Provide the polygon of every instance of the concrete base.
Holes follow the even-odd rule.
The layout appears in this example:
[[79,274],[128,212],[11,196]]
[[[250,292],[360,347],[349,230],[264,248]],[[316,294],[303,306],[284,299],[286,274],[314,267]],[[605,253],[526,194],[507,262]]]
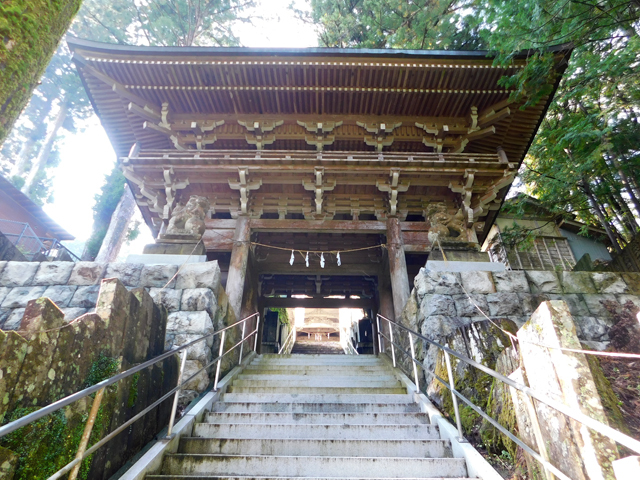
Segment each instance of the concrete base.
[[143,254],[162,255],[202,255],[206,253],[204,245],[202,243],[198,244],[197,242],[184,242],[176,241],[174,242],[162,242],[146,245],[143,250]]
[[136,254],[128,256],[126,262],[129,263],[135,263],[149,265],[181,265],[185,263],[199,263],[208,261],[206,255],[179,255],[157,254]]
[[501,272],[506,270],[505,265],[498,262],[487,262],[465,261],[440,261],[428,260],[426,264],[426,270],[434,271],[451,272],[485,271]]

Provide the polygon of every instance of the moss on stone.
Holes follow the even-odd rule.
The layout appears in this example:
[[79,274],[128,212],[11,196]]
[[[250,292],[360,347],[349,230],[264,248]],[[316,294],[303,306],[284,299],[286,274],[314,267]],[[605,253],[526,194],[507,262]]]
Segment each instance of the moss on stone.
[[621,411],[618,405],[620,401],[613,390],[609,381],[604,374],[600,364],[600,360],[596,356],[590,355],[584,355],[587,359],[592,376],[608,421],[610,426],[628,435],[629,431]]
[[31,96],[59,42],[80,7],[81,0],[14,0],[0,3],[0,145],[9,133],[13,124]]

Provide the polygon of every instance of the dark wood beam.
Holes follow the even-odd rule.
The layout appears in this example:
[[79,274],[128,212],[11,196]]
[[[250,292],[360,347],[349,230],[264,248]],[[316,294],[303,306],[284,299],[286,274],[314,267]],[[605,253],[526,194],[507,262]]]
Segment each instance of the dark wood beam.
[[362,275],[365,276],[373,276],[378,274],[380,266],[374,263],[364,264],[344,264],[340,266],[328,264],[323,269],[316,262],[308,267],[306,267],[302,259],[298,257],[293,265],[289,265],[288,262],[282,263],[257,262],[257,268],[260,274],[278,274],[301,275],[321,275],[344,276]]
[[347,299],[325,298],[292,298],[270,297],[262,297],[261,303],[267,308],[352,308],[371,308],[375,303],[374,299],[355,299],[351,298]]

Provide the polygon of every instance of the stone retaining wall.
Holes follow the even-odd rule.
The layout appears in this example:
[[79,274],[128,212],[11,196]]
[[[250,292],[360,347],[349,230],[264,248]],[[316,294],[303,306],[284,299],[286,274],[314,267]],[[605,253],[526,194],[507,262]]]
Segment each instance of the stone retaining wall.
[[[220,271],[217,261],[185,264],[181,269],[176,265],[147,265],[130,263],[62,262],[0,262],[0,330],[16,330],[21,323],[28,301],[47,296],[65,313],[65,320],[69,322],[86,313],[94,313],[102,279],[117,278],[129,289],[145,287],[156,304],[166,307],[168,314],[165,349],[179,346],[234,322],[235,318],[220,284]],[[219,343],[213,339],[190,348],[185,373],[192,374],[213,359],[218,350]],[[191,391],[186,393],[185,401],[207,388],[210,379],[203,371],[191,384]]]
[[475,271],[458,273],[429,271],[422,267],[414,282],[415,287],[404,310],[402,320],[405,324],[427,336],[437,337],[451,333],[457,328],[469,326],[478,321],[487,321],[480,310],[492,319],[511,320],[520,328],[543,301],[551,300],[563,300],[567,302],[577,327],[579,338],[595,348],[604,348],[609,340],[607,333],[611,324],[610,315],[602,302],[611,301],[623,304],[629,301],[640,307],[640,273],[582,272],[522,271],[489,272]]

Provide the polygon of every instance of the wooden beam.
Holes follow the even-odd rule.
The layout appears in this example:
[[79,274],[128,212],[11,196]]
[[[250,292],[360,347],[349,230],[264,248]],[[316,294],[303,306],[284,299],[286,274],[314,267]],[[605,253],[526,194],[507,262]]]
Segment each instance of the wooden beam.
[[255,219],[251,220],[251,231],[262,232],[276,232],[289,231],[327,233],[352,233],[357,234],[386,233],[386,226],[385,222],[372,221],[332,220],[290,220]]
[[270,297],[262,297],[261,302],[267,308],[352,308],[370,308],[375,305],[374,299],[362,299],[348,298],[343,299],[329,298],[292,298]]
[[344,264],[340,266],[328,264],[323,269],[316,263],[306,267],[300,256],[296,258],[296,262],[292,266],[287,262],[281,263],[258,262],[257,267],[260,274],[278,274],[301,275],[317,275],[348,276],[358,275],[367,276],[373,276],[379,274],[379,264],[374,263],[360,264]]

